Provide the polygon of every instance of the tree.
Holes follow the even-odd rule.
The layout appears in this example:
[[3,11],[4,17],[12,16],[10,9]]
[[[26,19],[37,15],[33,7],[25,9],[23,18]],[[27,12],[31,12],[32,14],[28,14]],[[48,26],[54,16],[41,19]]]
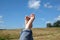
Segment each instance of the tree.
[[47,27],[52,27],[51,23],[47,23]]
[[56,27],[60,27],[60,20],[59,20],[55,22],[54,22],[53,26]]
[[47,27],[60,27],[60,20],[57,20],[57,21],[53,23],[53,25],[50,24],[52,23],[47,23]]

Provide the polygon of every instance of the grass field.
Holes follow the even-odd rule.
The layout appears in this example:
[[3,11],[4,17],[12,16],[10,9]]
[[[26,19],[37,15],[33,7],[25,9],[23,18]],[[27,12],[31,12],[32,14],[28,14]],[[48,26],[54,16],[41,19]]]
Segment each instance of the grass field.
[[[34,40],[60,40],[60,28],[33,28],[35,29],[31,29],[33,30],[33,34]],[[19,29],[12,29],[10,30],[0,30],[0,40],[18,40],[20,35],[21,30]]]

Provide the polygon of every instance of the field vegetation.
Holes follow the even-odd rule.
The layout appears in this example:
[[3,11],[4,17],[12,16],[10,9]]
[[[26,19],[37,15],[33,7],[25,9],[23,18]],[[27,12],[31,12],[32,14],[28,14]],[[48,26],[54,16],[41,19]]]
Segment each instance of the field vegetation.
[[[34,28],[32,29],[33,33],[33,36],[34,40],[60,40],[60,28]],[[4,30],[0,30],[0,40],[18,40],[20,36],[21,29],[8,29]]]

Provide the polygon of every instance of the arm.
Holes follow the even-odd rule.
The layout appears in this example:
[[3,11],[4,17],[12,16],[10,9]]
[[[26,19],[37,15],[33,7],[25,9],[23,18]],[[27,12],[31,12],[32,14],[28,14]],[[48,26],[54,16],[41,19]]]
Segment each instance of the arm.
[[25,19],[25,26],[26,26],[24,30],[22,31],[20,35],[21,35],[20,38],[20,40],[33,40],[32,32],[31,27],[32,29],[32,24],[34,20],[35,17],[34,14],[31,14],[30,17],[26,16]]

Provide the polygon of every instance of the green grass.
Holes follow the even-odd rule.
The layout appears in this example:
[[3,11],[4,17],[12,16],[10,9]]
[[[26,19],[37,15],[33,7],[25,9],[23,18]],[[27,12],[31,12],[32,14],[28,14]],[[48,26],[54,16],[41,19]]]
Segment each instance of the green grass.
[[[60,40],[60,28],[34,28],[33,30],[32,28],[33,34],[33,36],[34,40]],[[20,29],[16,29],[12,30],[13,29],[9,30],[0,30],[0,40],[18,40],[19,39],[21,30]]]

